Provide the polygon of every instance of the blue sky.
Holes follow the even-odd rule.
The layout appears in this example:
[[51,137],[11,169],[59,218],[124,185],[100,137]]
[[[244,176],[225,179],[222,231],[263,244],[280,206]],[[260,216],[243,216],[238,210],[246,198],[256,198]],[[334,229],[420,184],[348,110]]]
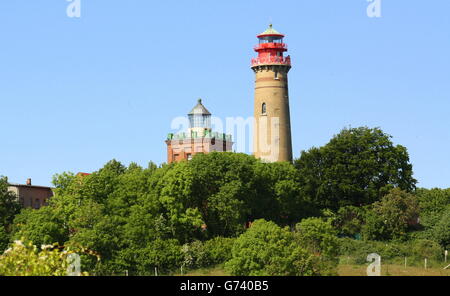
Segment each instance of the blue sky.
[[165,139],[173,118],[185,115],[200,96],[209,110],[217,117],[250,117],[253,111],[253,73],[249,67],[257,34],[265,30],[271,20],[276,29],[286,34],[293,65],[289,79],[294,154],[297,158],[302,150],[327,143],[332,136],[347,126],[379,127],[393,136],[393,141],[408,148],[416,177],[422,187],[450,187],[450,1],[382,0],[382,18],[369,18],[366,13],[367,0],[220,1],[193,0],[189,1],[163,1],[133,0],[127,1],[81,0],[81,19],[66,17],[66,0],[36,1],[0,1],[0,123],[2,127],[0,142],[0,175],[7,175],[12,182],[24,182],[30,176],[34,184],[49,185],[53,174],[65,171],[88,172],[96,170],[109,160],[115,158],[127,164],[133,161],[145,166],[151,160],[159,164],[166,161]]

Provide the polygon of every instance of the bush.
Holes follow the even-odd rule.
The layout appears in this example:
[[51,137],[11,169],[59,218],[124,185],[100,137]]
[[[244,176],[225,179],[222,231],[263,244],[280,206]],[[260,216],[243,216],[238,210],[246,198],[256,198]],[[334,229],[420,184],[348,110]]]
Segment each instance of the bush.
[[4,250],[6,250],[8,246],[10,237],[9,235],[6,231],[4,227],[0,225],[0,254],[4,252]]
[[210,262],[207,250],[205,248],[204,244],[200,241],[195,241],[188,244],[183,245],[182,250],[184,257],[183,266],[191,268],[198,268],[210,266]]
[[231,252],[235,239],[231,238],[216,237],[216,238],[209,240],[205,242],[197,241],[187,244],[183,245],[182,250],[184,257],[183,266],[190,268],[203,268],[208,267],[214,265],[221,264],[231,259]]
[[[366,263],[366,259],[368,254],[374,253],[378,253],[377,249],[374,242],[365,241],[361,241],[348,238],[341,238],[339,245],[340,246],[339,251],[339,255],[343,256],[352,257],[352,263],[358,264],[362,264]],[[350,261],[346,263],[351,263]]]
[[354,237],[360,234],[364,223],[364,218],[366,214],[366,207],[361,207],[347,206],[345,207],[341,207],[336,214],[333,222],[333,226],[338,230],[340,235],[348,237]]
[[422,260],[426,258],[430,260],[442,260],[443,254],[443,249],[435,242],[428,240],[418,240],[412,242],[411,254],[413,258],[418,260]]
[[338,239],[336,235],[337,234],[331,223],[324,221],[319,218],[309,218],[303,220],[296,225],[296,232],[298,235],[298,239],[301,245],[312,253],[320,255],[324,255],[328,257],[335,257],[338,253]]
[[231,259],[232,257],[232,249],[235,239],[233,238],[229,238],[217,237],[204,243],[204,247],[208,255],[209,264],[214,265],[221,264]]
[[327,272],[329,274],[337,274],[338,256],[339,248],[338,246],[339,242],[336,231],[331,224],[331,221],[325,221],[319,218],[309,218],[303,220],[296,225],[296,235],[298,244],[315,255],[320,256],[321,260],[319,261],[321,266],[320,269]]
[[372,210],[368,211],[366,218],[366,223],[363,228],[363,235],[366,240],[381,240],[402,239],[406,239],[407,235],[407,231],[410,226],[416,224],[419,216],[419,208],[417,200],[414,195],[401,190],[397,188],[390,190],[390,193],[383,197],[381,201],[375,202],[372,206]]
[[244,234],[237,238],[232,250],[232,258],[225,265],[226,270],[236,276],[299,276],[306,275],[308,276],[321,275],[325,272],[320,269],[319,261],[320,257],[313,255],[296,243],[294,235],[286,228],[281,228],[274,223],[263,220],[257,220],[253,224]]
[[[67,251],[61,251],[55,245],[41,246],[42,251],[39,251],[37,247],[30,242],[26,243],[16,240],[13,245],[0,256],[0,276],[62,276],[67,275],[69,265],[68,256],[73,252]],[[86,273],[81,273],[81,275],[89,275]]]
[[138,248],[134,249],[128,248],[123,249],[119,252],[115,262],[104,262],[96,269],[102,274],[108,275],[119,273],[123,273],[126,269],[130,274],[134,274],[142,276],[154,275],[155,269],[156,267],[159,274],[169,274],[182,266],[184,258],[181,246],[177,240],[173,239],[161,240],[163,239],[156,239],[156,240],[149,242],[145,248]]
[[431,232],[431,235],[434,241],[438,242],[442,247],[446,248],[450,248],[450,206],[447,206],[446,210],[443,213],[439,221],[433,228]]

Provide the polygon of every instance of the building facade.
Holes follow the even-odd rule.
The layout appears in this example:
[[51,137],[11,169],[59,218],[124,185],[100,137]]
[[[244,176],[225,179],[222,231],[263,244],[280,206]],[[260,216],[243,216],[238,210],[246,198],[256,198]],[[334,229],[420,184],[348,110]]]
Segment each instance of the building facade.
[[211,126],[211,113],[203,106],[201,99],[199,99],[197,104],[188,115],[189,121],[189,126],[188,131],[176,134],[170,133],[166,141],[167,147],[167,162],[170,163],[177,162],[183,160],[190,160],[195,154],[207,153],[215,151],[220,152],[231,152],[233,143],[231,135],[227,135],[222,133],[212,131]]
[[26,184],[16,184],[8,183],[8,190],[14,193],[18,198],[19,203],[25,208],[29,208],[38,209],[48,204],[49,199],[54,195],[53,191],[51,187],[40,186],[36,186],[31,184],[31,179],[28,179]]
[[258,54],[257,58],[252,59],[252,69],[255,74],[254,116],[255,120],[253,143],[254,156],[268,162],[272,162],[285,161],[292,162],[292,148],[288,85],[288,73],[291,68],[291,61],[290,56],[283,56],[287,50],[287,46],[283,41],[284,35],[276,31],[270,25],[269,29],[257,36],[259,43],[254,49]]

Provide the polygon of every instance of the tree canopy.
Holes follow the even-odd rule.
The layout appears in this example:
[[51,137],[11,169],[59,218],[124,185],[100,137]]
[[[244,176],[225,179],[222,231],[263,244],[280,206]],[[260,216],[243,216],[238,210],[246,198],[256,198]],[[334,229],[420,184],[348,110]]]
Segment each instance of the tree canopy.
[[[56,243],[62,248],[87,251],[81,254],[83,270],[95,275],[144,275],[153,274],[156,267],[159,273],[168,274],[181,268],[197,268],[226,263],[227,270],[236,275],[336,275],[337,258],[341,249],[353,250],[352,243],[337,237],[346,236],[381,241],[414,239],[414,248],[432,254],[439,253],[440,248],[449,246],[449,221],[450,191],[441,189],[414,189],[416,184],[406,148],[392,143],[391,137],[378,129],[362,128],[344,129],[325,146],[304,151],[294,163],[265,163],[249,155],[237,153],[213,153],[195,155],[192,160],[158,166],[153,163],[144,168],[133,162],[127,166],[114,159],[90,175],[64,172],[53,177],[55,196],[51,198],[48,205],[38,210],[20,209],[17,199],[8,189],[6,179],[0,177],[0,246],[4,249],[14,240],[24,239],[36,245],[35,254],[40,253],[39,246]],[[386,245],[382,254],[404,254]],[[371,249],[371,241],[361,253]]]
[[335,211],[344,206],[362,206],[370,204],[379,200],[393,188],[398,188],[410,192],[414,190],[416,181],[413,177],[412,166],[409,161],[409,156],[406,148],[400,145],[394,145],[391,140],[391,136],[385,133],[380,128],[344,128],[340,133],[332,138],[329,143],[319,148],[314,148],[302,152],[300,158],[295,161],[295,165],[299,171],[301,190],[312,203],[319,208],[328,208]]

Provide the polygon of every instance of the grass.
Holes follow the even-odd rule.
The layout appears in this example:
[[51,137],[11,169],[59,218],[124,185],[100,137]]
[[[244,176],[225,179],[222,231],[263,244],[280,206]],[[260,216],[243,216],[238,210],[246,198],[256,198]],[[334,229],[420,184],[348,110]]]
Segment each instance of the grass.
[[195,270],[189,271],[185,274],[182,275],[187,276],[229,276],[229,274],[224,270],[223,265],[219,265],[214,267],[208,268],[197,269]]
[[[383,264],[381,270],[381,275],[384,276],[450,276],[450,269],[443,270],[444,265],[440,268],[429,268],[409,266],[405,268],[403,265]],[[338,276],[367,276],[367,265],[340,264],[338,267]],[[225,272],[222,265],[220,265],[210,268],[206,268],[189,271],[183,276],[228,276],[229,274]]]
[[[384,276],[450,276],[450,270],[443,270],[444,265],[440,268],[427,268],[421,267],[407,266],[406,268],[402,265],[382,264],[381,269],[381,275]],[[342,264],[338,266],[338,272],[339,276],[367,276],[367,265],[350,265]]]

